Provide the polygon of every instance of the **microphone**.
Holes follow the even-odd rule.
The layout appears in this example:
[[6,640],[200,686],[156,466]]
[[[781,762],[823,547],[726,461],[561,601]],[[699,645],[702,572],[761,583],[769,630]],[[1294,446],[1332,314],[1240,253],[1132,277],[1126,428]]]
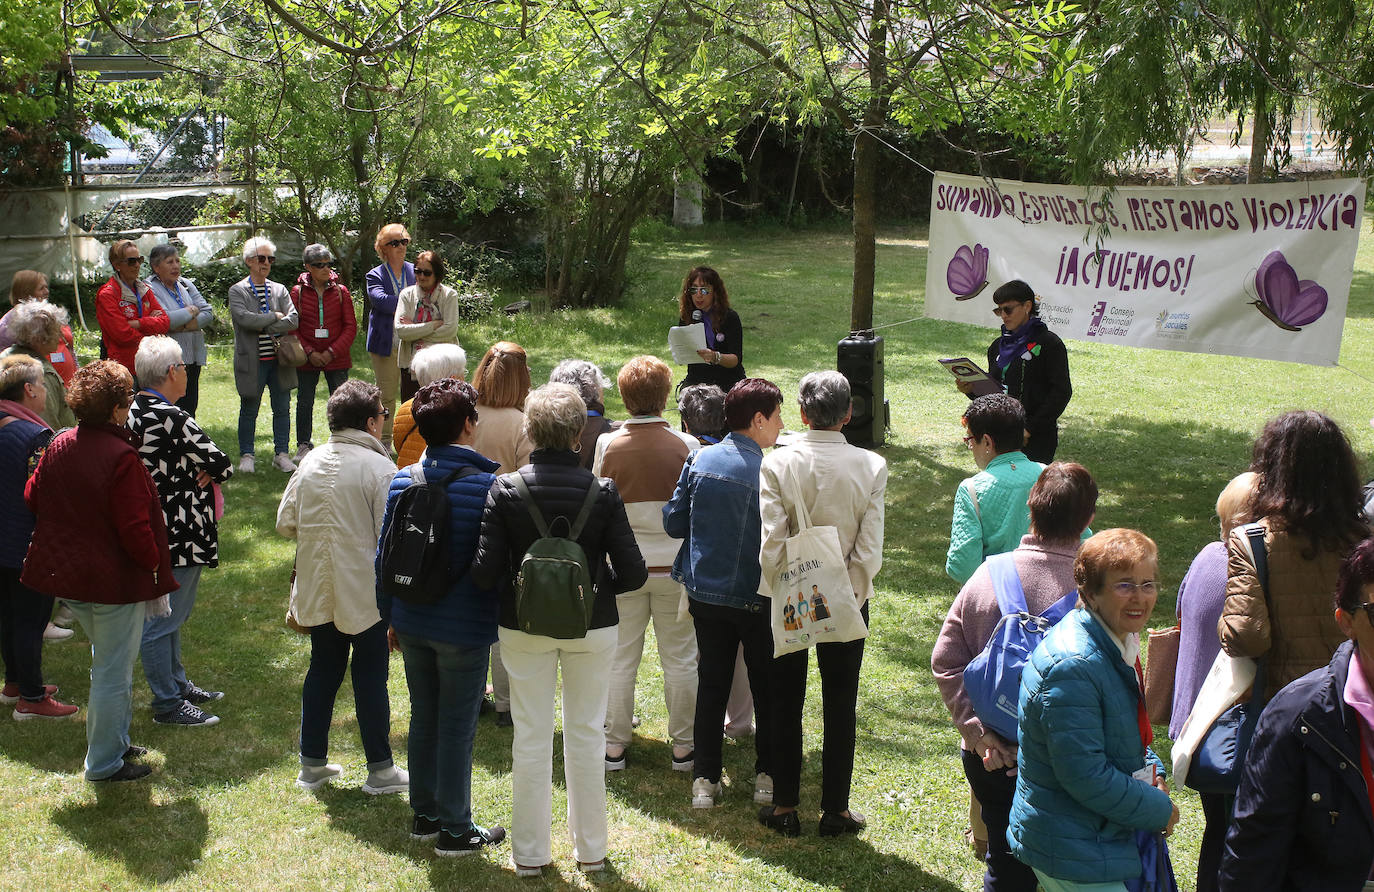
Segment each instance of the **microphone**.
[[692,320],[694,323],[702,321],[702,311],[699,309],[694,309],[692,316]]

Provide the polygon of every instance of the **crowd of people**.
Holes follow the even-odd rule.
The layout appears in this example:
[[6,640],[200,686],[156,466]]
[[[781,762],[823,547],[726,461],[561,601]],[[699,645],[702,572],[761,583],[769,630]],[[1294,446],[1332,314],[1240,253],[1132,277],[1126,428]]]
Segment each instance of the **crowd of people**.
[[[191,682],[180,645],[204,569],[216,566],[220,487],[233,473],[254,473],[257,418],[264,389],[269,393],[274,468],[288,474],[275,529],[297,545],[286,621],[311,643],[301,694],[298,786],[315,790],[345,773],[328,755],[335,696],[350,673],[369,794],[408,793],[413,837],[452,857],[503,843],[507,830],[476,819],[471,768],[479,714],[512,729],[510,861],[517,876],[538,876],[553,860],[553,740],[559,682],[568,831],[579,870],[602,871],[609,845],[606,773],[634,768],[635,686],[651,621],[661,666],[670,770],[684,773],[683,803],[702,810],[724,803],[723,737],[753,735],[752,797],[760,824],[788,838],[802,834],[803,714],[810,652],[815,651],[823,703],[819,836],[862,833],[868,820],[851,801],[864,632],[785,649],[779,634],[805,610],[818,623],[849,590],[865,631],[882,559],[887,467],[880,455],[847,444],[851,385],[838,371],[810,372],[797,385],[799,432],[785,436],[784,394],[774,383],[745,374],[743,328],[715,269],[692,268],[678,295],[679,324],[702,323],[707,343],[676,388],[681,430],[664,418],[675,395],[672,368],[652,355],[629,358],[614,379],[629,418],[606,418],[607,378],[593,362],[567,358],[536,388],[525,349],[510,340],[490,345],[471,374],[458,335],[458,300],[442,256],[427,250],[408,261],[409,233],[395,223],[378,232],[364,324],[375,384],[349,376],[359,320],[327,246],[308,245],[293,288],[272,280],[276,245],[253,237],[241,249],[247,275],[227,292],[239,403],[237,464],[195,421],[214,310],[182,272],[176,247],[159,244],[145,263],[136,242],[111,245],[112,276],[95,298],[106,358],[78,368],[67,318],[38,274],[18,274],[0,328],[0,500],[0,626],[7,701],[18,720],[78,715],[42,677],[42,643],[59,600],[83,628],[93,648],[84,776],[94,783],[147,777],[146,750],[130,740],[133,662],[142,659],[156,724],[207,728],[224,693]],[[933,649],[931,667],[958,734],[970,795],[970,836],[986,860],[985,890],[1138,889],[1180,817],[1145,712],[1140,640],[1159,593],[1157,545],[1140,530],[1091,531],[1099,490],[1087,467],[1055,459],[1059,418],[1072,393],[1064,344],[1040,321],[1032,288],[1016,280],[992,295],[1003,328],[988,350],[989,373],[1006,392],[971,399],[962,419],[976,472],[956,488],[946,571],[960,586]],[[1287,412],[1264,427],[1250,465],[1217,500],[1221,537],[1200,552],[1179,590],[1180,644],[1170,735],[1178,736],[1218,653],[1261,659],[1270,693],[1235,795],[1206,793],[1198,889],[1360,888],[1374,863],[1374,657],[1374,551],[1351,446],[1335,422],[1315,412]],[[975,708],[964,674],[998,634],[1011,603],[1035,618],[1065,606],[1029,656],[1001,722]],[[576,631],[555,631],[530,608],[547,541],[569,540],[582,573]],[[419,598],[387,563],[388,545],[409,530],[422,499],[432,510],[438,586]],[[834,532],[845,592],[790,596],[805,532]],[[389,653],[403,659],[411,719],[403,768],[390,746]],[[315,446],[313,401],[323,373],[329,439]],[[290,391],[296,393],[296,452],[290,453]]]

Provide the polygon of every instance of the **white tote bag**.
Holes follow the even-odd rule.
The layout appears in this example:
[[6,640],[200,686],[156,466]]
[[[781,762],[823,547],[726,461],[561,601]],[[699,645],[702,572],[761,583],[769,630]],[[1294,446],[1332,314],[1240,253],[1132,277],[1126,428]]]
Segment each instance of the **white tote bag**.
[[860,611],[840,545],[837,529],[832,526],[812,526],[806,506],[794,481],[789,480],[787,490],[796,513],[799,531],[783,541],[783,565],[772,583],[771,615],[775,657],[809,647],[817,643],[853,641],[867,636],[868,630]]

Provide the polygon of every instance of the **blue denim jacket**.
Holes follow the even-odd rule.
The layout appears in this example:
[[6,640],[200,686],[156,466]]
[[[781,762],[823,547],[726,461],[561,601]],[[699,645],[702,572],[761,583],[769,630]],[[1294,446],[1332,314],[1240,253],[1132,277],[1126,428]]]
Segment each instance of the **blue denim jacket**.
[[673,564],[672,577],[685,586],[690,597],[705,603],[744,609],[761,609],[766,602],[758,593],[761,574],[759,560],[761,529],[759,497],[762,450],[751,438],[731,433],[718,444],[701,449],[687,460],[671,500],[663,508],[663,528],[670,537],[685,539]]

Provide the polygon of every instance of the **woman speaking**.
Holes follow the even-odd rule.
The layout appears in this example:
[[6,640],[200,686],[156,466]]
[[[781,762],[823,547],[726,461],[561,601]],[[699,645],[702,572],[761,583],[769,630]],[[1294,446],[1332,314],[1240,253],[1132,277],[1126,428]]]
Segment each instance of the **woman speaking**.
[[730,308],[727,291],[717,271],[709,267],[699,266],[687,273],[679,299],[679,325],[689,325],[698,322],[704,324],[707,348],[696,351],[703,361],[689,364],[687,374],[677,389],[696,384],[715,384],[728,393],[732,386],[747,377],[743,366],[742,325],[738,314]]
[[[987,357],[989,375],[1003,384],[1006,392],[1021,402],[1025,412],[1026,442],[1022,450],[1032,460],[1046,464],[1052,462],[1058,445],[1058,419],[1067,406],[1072,394],[1066,348],[1062,340],[1049,329],[1039,315],[1034,290],[1024,281],[1012,280],[996,289],[993,296],[994,311],[1002,320],[1001,334],[988,346]],[[960,390],[967,393],[966,385],[960,382]]]

